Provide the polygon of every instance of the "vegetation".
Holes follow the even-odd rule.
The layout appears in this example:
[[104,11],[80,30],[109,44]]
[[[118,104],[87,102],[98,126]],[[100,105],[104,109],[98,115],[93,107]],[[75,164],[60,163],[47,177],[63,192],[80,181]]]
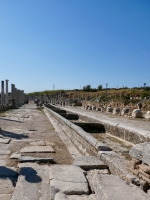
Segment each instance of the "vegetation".
[[143,87],[137,88],[139,87],[130,88],[124,87],[116,89],[117,88],[107,88],[107,90],[100,85],[96,88],[92,88],[90,84],[84,86],[82,90],[77,89],[71,90],[48,90],[30,93],[26,95],[31,96],[48,95],[46,96],[52,95],[61,94],[65,93],[65,96],[68,97],[76,99],[85,99],[93,101],[97,99],[105,100],[112,99],[122,99],[127,101],[130,100],[130,97],[139,97],[144,98],[148,96],[150,96],[150,87]]

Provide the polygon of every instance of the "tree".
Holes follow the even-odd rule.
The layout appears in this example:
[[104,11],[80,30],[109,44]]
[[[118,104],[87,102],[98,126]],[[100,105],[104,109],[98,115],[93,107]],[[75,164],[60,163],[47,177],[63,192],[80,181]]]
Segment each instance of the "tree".
[[99,85],[97,88],[99,91],[102,90],[103,86],[102,88],[102,85]]
[[87,92],[91,91],[91,85],[90,84],[83,87],[83,91],[89,91]]

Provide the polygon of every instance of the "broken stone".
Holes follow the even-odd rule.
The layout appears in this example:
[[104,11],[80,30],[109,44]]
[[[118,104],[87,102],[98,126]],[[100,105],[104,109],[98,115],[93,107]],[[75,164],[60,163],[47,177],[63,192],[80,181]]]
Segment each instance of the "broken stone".
[[22,155],[18,152],[16,152],[10,155],[12,156],[8,157],[11,159],[17,159]]
[[50,195],[52,200],[54,200],[55,196],[58,192],[61,192],[65,194],[72,195],[78,195],[89,194],[89,190],[87,181],[84,175],[84,171],[80,168],[76,166],[66,165],[56,165],[54,166],[50,166]]
[[33,153],[38,152],[49,153],[47,152],[51,153],[54,153],[55,152],[53,148],[50,146],[29,146],[25,147],[19,151],[22,153]]
[[30,145],[37,146],[45,146],[45,142],[43,141],[38,141],[36,142],[31,142]]
[[7,138],[3,139],[5,138],[0,138],[0,143],[8,144],[11,140],[12,139],[5,139]]
[[27,156],[23,156],[19,157],[19,162],[52,162],[53,160],[53,158],[38,158]]
[[79,156],[81,157],[76,157],[73,163],[74,166],[78,166],[85,170],[92,169],[104,169],[108,168],[107,165],[106,165],[101,161],[95,157],[93,156]]
[[134,109],[132,112],[132,117],[137,118],[142,118],[142,113],[140,109]]
[[131,187],[129,186],[122,180],[117,176],[111,175],[97,175],[95,174],[92,180],[92,184],[94,188],[95,192],[96,196],[97,194],[98,199],[109,200],[113,200],[111,199],[118,200],[125,200],[129,199],[136,200],[140,199],[141,200],[146,200],[148,199],[148,195],[146,195],[143,191],[136,187]]
[[143,161],[143,163],[150,165],[150,142],[145,142],[147,143],[143,143],[135,145],[131,148],[129,152],[130,156],[131,156],[139,160]]

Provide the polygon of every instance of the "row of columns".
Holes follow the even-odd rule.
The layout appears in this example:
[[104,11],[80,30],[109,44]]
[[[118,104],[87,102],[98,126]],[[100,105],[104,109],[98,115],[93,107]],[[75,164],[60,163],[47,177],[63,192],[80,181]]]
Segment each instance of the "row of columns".
[[8,104],[13,102],[13,105],[15,102],[15,106],[19,106],[23,104],[24,104],[25,97],[24,92],[24,90],[17,89],[15,86],[15,84],[11,84],[11,94],[9,97],[8,93],[9,95],[8,90],[8,81],[10,81],[6,79],[5,81],[6,89],[5,91],[4,88],[4,81],[1,81],[1,105],[8,105]]

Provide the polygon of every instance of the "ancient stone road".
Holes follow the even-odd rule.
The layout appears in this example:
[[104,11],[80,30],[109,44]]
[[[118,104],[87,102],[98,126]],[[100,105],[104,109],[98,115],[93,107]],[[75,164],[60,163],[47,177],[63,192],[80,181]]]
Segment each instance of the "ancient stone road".
[[[116,176],[110,175],[108,168],[103,162],[94,157],[80,157],[81,155],[78,151],[57,126],[56,122],[51,117],[48,119],[43,111],[44,110],[38,110],[34,104],[28,104],[30,105],[25,105],[18,109],[9,111],[4,113],[0,116],[0,126],[2,130],[0,136],[0,200],[78,200],[111,200],[112,195],[114,200],[126,199],[139,200],[146,200],[150,198],[143,191],[138,188],[128,186],[123,180]],[[43,163],[34,163],[28,161],[33,161],[33,158]],[[126,193],[122,193],[125,187]],[[50,121],[54,124],[54,128],[50,122]],[[112,186],[110,191],[109,184]],[[22,163],[18,163],[20,159]],[[106,190],[102,190],[104,186]],[[118,190],[119,185],[121,188]]]

